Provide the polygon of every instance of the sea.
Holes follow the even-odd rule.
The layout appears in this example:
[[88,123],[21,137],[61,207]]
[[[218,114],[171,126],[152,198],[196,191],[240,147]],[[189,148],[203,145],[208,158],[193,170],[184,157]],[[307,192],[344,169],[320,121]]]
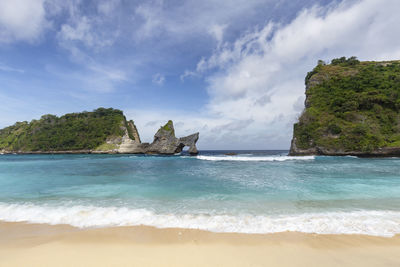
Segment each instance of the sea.
[[206,230],[215,232],[246,233],[272,233],[292,231],[321,234],[359,234],[389,237],[400,233],[400,158],[370,158],[309,156],[297,157],[287,156],[288,151],[200,151],[199,156],[191,156],[185,153],[173,156],[125,155],[0,155],[0,221],[52,224],[65,224],[81,228],[89,228],[145,225],[161,228],[185,228]]

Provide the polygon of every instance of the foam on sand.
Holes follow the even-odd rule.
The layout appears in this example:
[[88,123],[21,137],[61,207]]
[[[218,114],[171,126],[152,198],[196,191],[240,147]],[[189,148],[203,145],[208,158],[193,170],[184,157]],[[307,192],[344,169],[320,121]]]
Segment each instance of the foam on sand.
[[182,228],[206,230],[216,232],[253,233],[273,233],[289,231],[323,234],[359,234],[390,237],[400,233],[400,212],[392,211],[374,211],[364,210],[349,212],[331,212],[296,214],[267,216],[263,215],[223,215],[189,214],[180,215],[176,214],[157,214],[147,209],[133,209],[122,207],[71,206],[63,205],[58,206],[27,204],[14,204],[0,203],[0,220],[11,222],[21,222],[54,224],[68,224],[79,228],[146,225],[161,228]]

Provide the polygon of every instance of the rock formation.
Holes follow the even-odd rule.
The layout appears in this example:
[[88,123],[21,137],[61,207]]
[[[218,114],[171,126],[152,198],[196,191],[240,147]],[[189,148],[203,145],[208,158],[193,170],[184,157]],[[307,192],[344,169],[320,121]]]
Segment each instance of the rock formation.
[[320,61],[312,71],[308,73],[305,80],[306,86],[305,108],[294,127],[289,155],[333,155],[338,156],[349,155],[369,157],[400,156],[400,96],[399,92],[400,78],[400,61],[374,62],[360,62],[355,57],[347,58],[343,57],[338,59],[333,59],[330,65]]
[[40,120],[33,120],[30,122],[18,122],[13,125],[0,130],[0,154],[16,153],[27,154],[77,154],[84,153],[107,154],[118,153],[141,154],[155,154],[172,155],[181,152],[185,146],[189,147],[188,152],[193,155],[198,154],[196,143],[199,137],[199,133],[176,139],[173,122],[169,121],[157,131],[151,144],[141,142],[138,130],[132,120],[128,121],[121,110],[100,108],[91,112],[71,113],[59,117],[52,115],[43,115]]
[[[127,133],[123,138],[122,142],[117,150],[117,153],[129,153],[136,154],[140,153],[151,154],[157,154],[172,155],[181,152],[185,146],[188,146],[189,148],[188,152],[193,155],[198,154],[196,143],[199,137],[199,133],[192,134],[186,137],[176,138],[173,123],[170,119],[163,127],[162,127],[157,131],[151,144],[147,143],[141,143],[139,137],[134,140],[130,139]],[[137,136],[139,136],[136,129],[135,131]]]

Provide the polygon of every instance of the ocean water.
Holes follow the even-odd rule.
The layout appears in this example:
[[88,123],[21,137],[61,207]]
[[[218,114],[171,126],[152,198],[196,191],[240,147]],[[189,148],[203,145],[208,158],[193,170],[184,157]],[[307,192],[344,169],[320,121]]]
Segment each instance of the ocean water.
[[288,231],[328,234],[362,234],[382,236],[391,236],[400,233],[400,158],[371,159],[351,157],[288,157],[286,151],[237,151],[238,155],[226,156],[224,151],[202,151],[199,156],[192,157],[184,154],[172,156],[122,155],[0,155],[0,221],[57,224],[67,224],[78,227],[96,227],[142,225],[161,227],[176,227],[200,229],[218,232],[269,233]]

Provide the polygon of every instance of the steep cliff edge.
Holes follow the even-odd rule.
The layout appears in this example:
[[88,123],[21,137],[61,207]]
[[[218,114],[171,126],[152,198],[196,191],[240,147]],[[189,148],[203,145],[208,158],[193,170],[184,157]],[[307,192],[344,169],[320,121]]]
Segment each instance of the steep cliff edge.
[[34,120],[30,122],[18,122],[12,126],[0,130],[0,153],[30,153],[34,154],[63,153],[91,153],[102,154],[106,153],[159,154],[165,154],[169,155],[181,152],[184,146],[189,146],[189,154],[198,154],[196,143],[199,137],[199,133],[194,134],[183,138],[176,138],[172,120],[157,131],[152,144],[141,142],[139,133],[133,121],[127,121],[122,111],[110,108],[110,109],[99,108],[91,112],[72,113],[59,117],[52,115],[44,115],[38,120]]
[[344,58],[335,59],[328,65],[321,61],[307,76],[305,80],[306,86],[306,93],[305,108],[298,121],[294,126],[293,137],[289,155],[341,155],[372,156],[400,156],[400,61],[372,62],[360,62],[354,57],[348,59]]

